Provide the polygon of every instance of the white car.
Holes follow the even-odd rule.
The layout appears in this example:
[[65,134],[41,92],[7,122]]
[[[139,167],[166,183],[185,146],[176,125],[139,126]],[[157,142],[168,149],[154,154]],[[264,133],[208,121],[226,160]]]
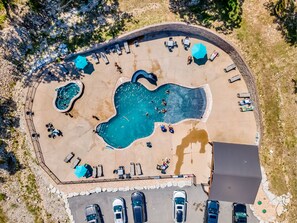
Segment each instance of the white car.
[[125,207],[125,203],[123,198],[119,197],[119,198],[114,199],[113,203],[112,206],[113,204],[114,219],[114,223],[126,223],[126,216]]
[[173,206],[174,222],[177,223],[184,223],[186,220],[186,213],[187,209],[186,205],[187,203],[187,199],[186,192],[181,190],[177,191],[174,191],[173,196]]

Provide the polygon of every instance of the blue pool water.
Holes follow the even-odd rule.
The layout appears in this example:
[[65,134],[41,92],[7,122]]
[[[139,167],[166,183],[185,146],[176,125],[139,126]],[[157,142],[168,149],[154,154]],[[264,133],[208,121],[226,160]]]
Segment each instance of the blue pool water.
[[74,83],[70,83],[66,85],[57,89],[57,96],[55,102],[56,107],[60,110],[64,110],[68,108],[69,104],[74,97],[79,94],[80,90],[80,88],[78,84]]
[[[173,124],[188,118],[196,119],[201,118],[204,113],[206,105],[206,95],[203,88],[196,88],[192,89],[173,84],[166,84],[161,86],[152,92],[139,83],[126,82],[118,87],[115,93],[114,102],[117,111],[116,115],[107,122],[102,123],[97,126],[97,133],[104,139],[106,143],[115,148],[124,148],[128,146],[137,139],[149,136],[154,131],[154,122],[164,122]],[[162,100],[166,101],[166,105],[162,104]],[[160,112],[164,109],[166,109],[165,113]]]

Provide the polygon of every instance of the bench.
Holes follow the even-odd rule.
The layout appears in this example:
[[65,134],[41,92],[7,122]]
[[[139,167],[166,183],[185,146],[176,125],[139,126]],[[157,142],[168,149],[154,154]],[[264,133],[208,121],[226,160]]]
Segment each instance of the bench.
[[93,166],[93,170],[92,175],[93,178],[97,178],[98,174],[98,170],[97,166]]
[[143,175],[141,165],[140,163],[136,163],[136,171],[137,175]]
[[96,176],[101,177],[103,177],[104,176],[103,171],[103,167],[100,163],[98,166],[98,175]]
[[75,154],[72,152],[70,153],[65,157],[64,162],[69,163],[74,156]]
[[129,47],[128,42],[124,42],[124,48],[126,53],[129,54],[130,52],[130,51]]
[[81,162],[81,158],[77,157],[72,163],[72,168],[74,169],[77,167],[75,166],[79,166],[77,165]]
[[224,70],[226,73],[232,70],[235,70],[236,69],[236,65],[234,64],[232,64],[230,65],[225,68],[224,69]]
[[240,98],[250,98],[250,93],[237,93],[237,97]]
[[135,176],[136,175],[135,170],[135,163],[131,162],[130,165],[130,174],[131,176]]
[[233,82],[241,80],[241,79],[240,75],[236,75],[234,76],[229,79],[228,78],[229,83],[233,83]]

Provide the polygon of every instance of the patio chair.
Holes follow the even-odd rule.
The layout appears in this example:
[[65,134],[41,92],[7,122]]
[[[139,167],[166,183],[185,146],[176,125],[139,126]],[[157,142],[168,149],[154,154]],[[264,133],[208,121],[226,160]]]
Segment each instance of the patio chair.
[[232,64],[230,65],[225,68],[224,69],[224,70],[226,73],[232,70],[235,70],[236,69],[236,65],[234,64]]
[[101,177],[103,177],[104,176],[103,171],[103,167],[100,163],[98,166],[98,175],[96,176]]
[[131,162],[130,163],[130,173],[133,177],[134,176],[136,175],[135,170],[135,163]]
[[130,52],[130,51],[129,47],[128,42],[124,42],[124,48],[126,53],[129,54]]
[[228,78],[229,83],[233,83],[233,82],[241,80],[241,79],[240,75],[236,75],[234,76],[229,79]]
[[93,166],[93,170],[92,175],[93,178],[97,178],[98,176],[98,170],[97,166]]
[[75,153],[71,152],[65,157],[64,162],[69,163],[74,156],[74,154]]
[[77,165],[81,162],[81,158],[77,157],[72,163],[72,168],[74,169],[77,167],[75,166],[79,166]]
[[141,164],[140,163],[136,163],[136,169],[137,175],[143,175],[142,168],[141,169]]
[[122,55],[122,52],[120,47],[118,43],[117,45],[116,43],[115,48],[118,55]]

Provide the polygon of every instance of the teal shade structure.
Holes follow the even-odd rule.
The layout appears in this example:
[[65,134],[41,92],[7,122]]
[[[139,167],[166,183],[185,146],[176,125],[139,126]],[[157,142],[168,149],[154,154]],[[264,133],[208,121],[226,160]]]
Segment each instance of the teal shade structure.
[[193,46],[191,50],[192,56],[196,59],[202,59],[207,55],[207,51],[206,46],[201,43],[198,43],[194,45]]
[[85,165],[81,166],[77,166],[75,169],[75,172],[74,172],[77,177],[79,178],[83,177],[87,174],[88,170]]
[[77,69],[83,69],[87,66],[88,62],[86,58],[87,57],[79,56],[75,59],[74,63],[75,61],[75,67],[76,65]]

